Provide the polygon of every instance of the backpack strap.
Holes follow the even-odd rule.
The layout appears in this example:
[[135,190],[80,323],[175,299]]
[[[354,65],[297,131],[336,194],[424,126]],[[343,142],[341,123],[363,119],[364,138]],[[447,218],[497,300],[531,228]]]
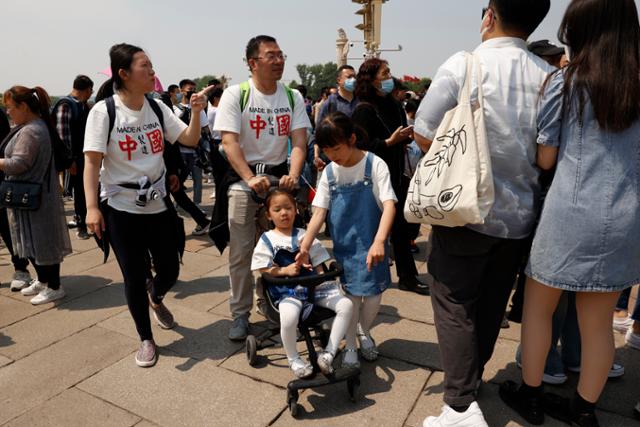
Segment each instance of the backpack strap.
[[241,83],[240,84],[240,108],[241,112],[243,112],[248,102],[249,95],[250,89],[249,81],[245,81]]
[[[250,86],[249,81],[245,81],[240,84],[240,108],[241,112],[243,112],[248,102],[250,90]],[[289,86],[283,85],[292,111],[292,117],[295,105],[295,99],[293,91]]]
[[115,101],[113,96],[105,98],[105,102],[108,116],[109,122],[107,141],[107,146],[110,140],[110,136],[115,124],[116,113],[115,108]]
[[161,125],[162,130],[164,135],[165,131],[164,120],[164,116],[160,107],[156,100],[147,95],[145,95],[145,97],[149,103],[152,109],[156,115]]

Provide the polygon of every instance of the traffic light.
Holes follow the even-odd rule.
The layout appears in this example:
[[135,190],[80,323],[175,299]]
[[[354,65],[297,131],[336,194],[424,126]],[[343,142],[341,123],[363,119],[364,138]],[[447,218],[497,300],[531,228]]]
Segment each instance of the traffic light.
[[380,45],[380,32],[381,26],[382,4],[388,0],[352,0],[352,2],[362,5],[362,8],[355,13],[363,17],[363,23],[356,25],[357,30],[363,31],[366,50],[371,53],[377,51]]

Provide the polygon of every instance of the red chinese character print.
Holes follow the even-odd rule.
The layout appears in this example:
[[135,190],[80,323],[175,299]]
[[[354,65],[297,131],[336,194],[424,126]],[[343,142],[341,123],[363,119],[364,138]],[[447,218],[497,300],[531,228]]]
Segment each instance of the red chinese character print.
[[250,128],[256,131],[256,139],[259,139],[261,131],[265,129],[267,125],[267,122],[263,120],[260,116],[261,115],[257,115],[255,120],[250,120]]
[[278,135],[281,136],[288,136],[290,132],[290,126],[291,116],[287,114],[285,115],[279,115],[276,117],[278,128]]
[[148,140],[150,141],[152,154],[155,154],[163,151],[163,137],[162,133],[159,128],[153,131],[146,133]]
[[127,152],[128,160],[128,161],[132,161],[132,157],[131,153],[135,151],[137,147],[137,142],[132,138],[128,135],[127,134],[124,141],[119,141],[119,146],[122,152]]

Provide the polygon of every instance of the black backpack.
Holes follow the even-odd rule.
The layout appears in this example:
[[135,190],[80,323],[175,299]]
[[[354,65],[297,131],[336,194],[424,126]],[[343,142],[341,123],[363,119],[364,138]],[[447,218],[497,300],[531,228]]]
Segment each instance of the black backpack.
[[50,134],[52,145],[55,169],[59,172],[65,171],[71,167],[74,159],[73,151],[71,145],[64,142],[60,137],[56,129],[57,124],[56,119],[57,109],[63,104],[69,105],[72,115],[71,121],[75,122],[79,116],[80,113],[76,101],[68,97],[63,97],[58,100],[51,110],[51,115],[52,127]]

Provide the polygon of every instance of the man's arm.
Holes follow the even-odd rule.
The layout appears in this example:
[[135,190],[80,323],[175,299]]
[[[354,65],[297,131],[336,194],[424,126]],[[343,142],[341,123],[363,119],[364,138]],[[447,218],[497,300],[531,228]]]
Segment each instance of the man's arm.
[[259,193],[268,190],[270,185],[268,178],[264,177],[256,177],[253,173],[248,164],[239,143],[239,134],[232,132],[222,131],[222,143],[225,153],[230,164],[243,181],[245,181],[250,188]]

